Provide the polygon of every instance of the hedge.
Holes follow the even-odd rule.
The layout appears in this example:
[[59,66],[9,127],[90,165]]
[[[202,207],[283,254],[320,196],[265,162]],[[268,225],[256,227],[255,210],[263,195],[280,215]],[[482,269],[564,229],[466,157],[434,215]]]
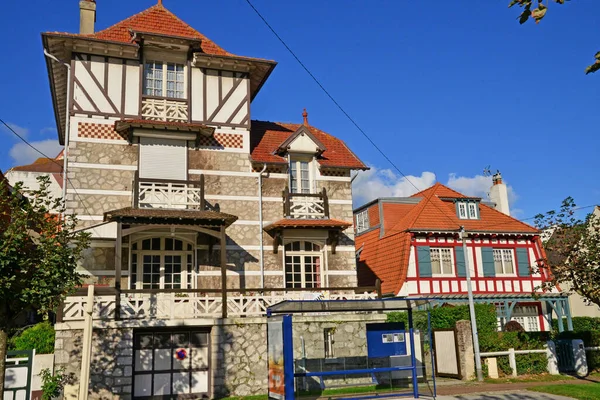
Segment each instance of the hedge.
[[49,322],[45,321],[32,326],[14,335],[9,341],[9,350],[28,350],[35,349],[37,354],[50,354],[54,352],[55,334],[54,328]]

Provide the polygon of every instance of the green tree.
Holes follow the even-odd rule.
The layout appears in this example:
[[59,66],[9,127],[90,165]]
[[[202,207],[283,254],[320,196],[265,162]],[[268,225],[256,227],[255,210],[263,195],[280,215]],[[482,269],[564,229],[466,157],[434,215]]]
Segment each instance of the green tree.
[[[546,0],[546,4],[544,4],[543,0],[537,0],[537,7],[532,9],[535,0],[511,0],[509,4],[509,8],[517,5],[524,9],[518,18],[520,24],[523,24],[531,18],[538,24],[546,15],[548,8],[548,3],[550,0]],[[594,73],[600,69],[600,51],[595,54],[595,63],[585,68],[585,74]],[[562,5],[567,0],[552,0],[554,2]]]
[[540,229],[551,235],[544,245],[547,256],[534,269],[544,269],[551,279],[542,286],[548,290],[562,284],[580,295],[589,302],[600,306],[600,252],[600,214],[598,207],[583,220],[576,217],[576,205],[573,198],[569,197],[563,201],[559,211],[551,211],[536,216],[535,224]]
[[27,198],[22,195],[22,184],[18,183],[11,189],[6,181],[0,181],[0,394],[3,390],[5,362],[7,343],[7,332],[15,327],[15,321],[18,316],[27,311],[34,310],[43,315],[55,310],[66,296],[71,293],[82,283],[80,275],[76,273],[76,266],[82,252],[89,245],[89,234],[76,231],[77,218],[73,215],[59,216],[65,212],[64,201],[53,197],[48,190],[50,181],[47,176],[38,178],[39,190],[27,192]]

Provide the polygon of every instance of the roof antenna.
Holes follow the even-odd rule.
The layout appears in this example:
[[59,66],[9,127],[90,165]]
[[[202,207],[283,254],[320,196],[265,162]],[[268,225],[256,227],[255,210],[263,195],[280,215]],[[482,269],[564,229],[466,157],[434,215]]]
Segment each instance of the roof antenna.
[[492,175],[490,168],[490,165],[488,165],[488,166],[484,168],[483,172],[483,176],[488,177]]

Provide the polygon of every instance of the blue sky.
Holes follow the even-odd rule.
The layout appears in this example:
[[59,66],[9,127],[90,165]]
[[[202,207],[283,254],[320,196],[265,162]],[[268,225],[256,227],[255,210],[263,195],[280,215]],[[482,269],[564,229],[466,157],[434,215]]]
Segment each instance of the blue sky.
[[[252,0],[258,9],[336,99],[413,183],[406,182],[381,156],[332,103],[303,70],[243,0],[164,0],[165,7],[232,53],[273,59],[280,63],[252,105],[253,119],[300,122],[302,109],[307,107],[310,123],[341,138],[373,169],[358,178],[355,202],[359,204],[377,195],[408,195],[437,181],[450,185],[469,194],[484,196],[491,181],[481,175],[485,166],[500,170],[511,189],[512,207],[517,217],[524,218],[558,207],[562,199],[572,195],[579,205],[600,204],[600,183],[597,166],[600,143],[597,118],[600,95],[600,74],[586,76],[583,72],[599,48],[600,1],[574,1],[561,6],[551,2],[546,18],[538,26],[531,22],[520,26],[516,20],[519,8],[507,9],[508,1],[325,1],[315,0],[291,1]],[[78,0],[31,0],[27,2],[4,1],[0,14],[0,34],[5,61],[0,64],[0,116],[46,153],[57,153],[56,132],[40,35],[42,31],[77,32],[79,20]],[[156,0],[98,0],[96,29],[102,29],[154,4]],[[5,130],[0,130],[0,169],[4,170],[36,158]]]

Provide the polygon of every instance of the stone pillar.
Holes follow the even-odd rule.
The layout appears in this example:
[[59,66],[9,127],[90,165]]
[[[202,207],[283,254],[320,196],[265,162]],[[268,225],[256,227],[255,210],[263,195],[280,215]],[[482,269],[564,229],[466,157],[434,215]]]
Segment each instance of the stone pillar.
[[458,361],[460,368],[462,380],[472,380],[475,376],[475,368],[474,351],[471,327],[470,321],[463,320],[457,321],[455,330],[456,334],[456,340],[458,348],[459,359]]
[[63,399],[68,400],[75,400],[78,398],[79,386],[79,379],[81,368],[81,357],[83,330],[74,328],[68,323],[59,323],[55,325],[56,332],[54,360],[54,371],[64,367],[64,372],[67,378],[63,393]]

